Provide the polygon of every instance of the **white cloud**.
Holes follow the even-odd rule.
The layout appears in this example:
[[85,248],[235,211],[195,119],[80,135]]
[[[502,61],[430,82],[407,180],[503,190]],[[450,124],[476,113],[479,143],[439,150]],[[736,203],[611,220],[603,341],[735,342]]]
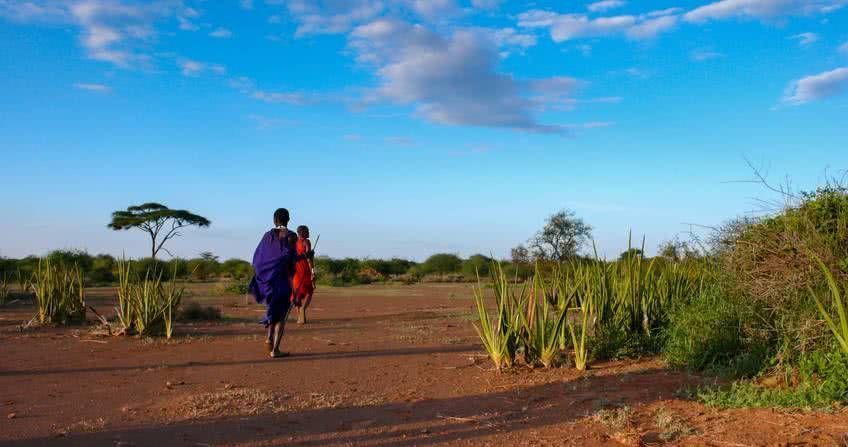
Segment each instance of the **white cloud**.
[[412,8],[416,13],[425,18],[432,20],[441,18],[455,14],[459,10],[454,0],[410,0]]
[[583,14],[560,14],[548,11],[538,10],[530,10],[519,15],[519,26],[526,28],[543,28],[548,29],[553,40],[559,42],[580,38],[613,35],[624,35],[632,39],[643,39],[652,38],[676,26],[679,18],[677,8],[659,10],[636,16],[632,15],[625,15],[591,18]]
[[534,115],[541,103],[559,100],[572,92],[578,82],[570,78],[560,77],[523,82],[496,70],[499,59],[498,44],[491,34],[472,29],[457,29],[449,36],[443,36],[423,27],[398,20],[380,19],[355,28],[350,37],[350,47],[355,51],[360,62],[374,66],[381,84],[366,97],[366,102],[386,101],[413,106],[417,114],[429,121],[441,124],[492,127],[505,127],[538,132],[562,132],[564,128],[539,123]]
[[847,41],[841,45],[837,50],[845,54],[848,54],[848,41]]
[[799,45],[803,47],[807,47],[807,46],[811,45],[819,40],[819,36],[817,34],[810,32],[805,32],[791,36],[790,35],[790,39],[798,40]]
[[720,58],[725,55],[710,49],[695,49],[690,54],[690,59],[694,61],[699,62],[713,59]]
[[154,24],[161,20],[176,17],[182,26],[192,26],[188,20],[198,16],[198,12],[191,8],[184,6],[182,0],[154,0],[143,2],[123,0],[0,0],[0,16],[27,23],[41,22],[75,26],[80,30],[79,41],[90,59],[108,62],[121,67],[147,66],[153,58],[150,53],[150,44],[159,36]]
[[252,0],[240,0],[240,5],[242,9],[248,10],[252,10],[254,7],[254,1]]
[[667,15],[649,19],[642,22],[630,28],[626,31],[626,35],[633,39],[648,39],[656,37],[663,32],[674,28],[678,22],[678,17],[674,15]]
[[211,72],[220,75],[226,74],[226,68],[219,64],[213,64],[207,63],[185,58],[177,58],[177,64],[184,76],[196,76],[206,72]]
[[690,22],[701,22],[731,18],[768,19],[789,15],[807,15],[827,13],[837,10],[848,4],[847,0],[721,0],[697,8],[685,14],[684,19]]
[[792,105],[798,105],[835,96],[848,89],[848,67],[843,67],[818,74],[805,77],[791,83],[781,102]]
[[368,0],[289,0],[287,4],[290,14],[298,20],[299,24],[295,34],[299,37],[314,34],[334,34],[345,33],[357,25],[365,22],[374,18],[384,10],[383,1]]
[[103,84],[91,83],[75,83],[73,86],[78,89],[96,92],[105,93],[111,92],[112,88]]
[[232,36],[232,32],[228,29],[221,27],[220,27],[209,33],[210,37],[223,38],[229,38]]
[[471,5],[475,8],[486,10],[495,10],[499,8],[503,0],[471,0]]
[[611,9],[618,8],[624,6],[627,2],[620,0],[601,0],[587,5],[587,9],[592,12],[605,12]]

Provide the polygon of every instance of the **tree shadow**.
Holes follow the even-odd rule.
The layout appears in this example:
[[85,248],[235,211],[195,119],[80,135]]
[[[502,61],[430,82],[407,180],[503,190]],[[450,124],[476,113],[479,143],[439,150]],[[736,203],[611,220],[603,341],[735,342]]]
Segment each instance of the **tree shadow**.
[[632,406],[654,402],[670,395],[678,387],[688,380],[684,374],[661,369],[648,369],[643,371],[603,375],[589,375],[565,381],[512,389],[505,391],[439,399],[428,399],[408,403],[400,402],[370,406],[311,409],[267,415],[187,421],[170,424],[119,428],[91,433],[73,434],[61,439],[40,438],[11,442],[9,446],[37,446],[49,444],[73,446],[110,445],[118,441],[133,445],[168,445],[239,444],[284,445],[291,444],[313,446],[340,445],[371,445],[395,447],[468,441],[515,430],[538,429],[553,425],[576,421],[604,407],[623,405]]

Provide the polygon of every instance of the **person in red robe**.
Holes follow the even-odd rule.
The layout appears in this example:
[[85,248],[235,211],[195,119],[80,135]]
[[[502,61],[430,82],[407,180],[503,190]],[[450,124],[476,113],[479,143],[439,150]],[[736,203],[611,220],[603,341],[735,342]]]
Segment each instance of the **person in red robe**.
[[314,282],[315,278],[313,265],[312,250],[312,246],[309,236],[309,230],[307,226],[302,225],[297,228],[298,239],[295,246],[298,257],[295,265],[294,274],[292,280],[292,303],[297,310],[298,315],[297,324],[306,324],[306,311],[311,302],[315,287]]

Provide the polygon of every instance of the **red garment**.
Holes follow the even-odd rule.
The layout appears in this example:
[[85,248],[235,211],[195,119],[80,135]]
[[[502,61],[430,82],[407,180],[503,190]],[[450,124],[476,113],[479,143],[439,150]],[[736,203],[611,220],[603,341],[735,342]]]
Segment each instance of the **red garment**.
[[[296,306],[300,306],[305,298],[313,294],[314,290],[314,284],[312,278],[312,271],[308,259],[298,259],[295,265],[295,272],[292,281],[292,287],[293,291],[291,300]],[[306,239],[298,238],[296,245],[296,251],[297,255],[304,255],[309,249]]]

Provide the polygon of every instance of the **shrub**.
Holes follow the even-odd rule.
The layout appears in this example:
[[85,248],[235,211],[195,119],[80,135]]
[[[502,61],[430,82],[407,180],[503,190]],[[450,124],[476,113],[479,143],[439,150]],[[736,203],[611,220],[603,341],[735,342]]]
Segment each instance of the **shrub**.
[[698,398],[709,405],[727,408],[734,407],[780,407],[794,409],[809,409],[828,410],[833,409],[834,404],[848,404],[848,355],[838,351],[809,353],[800,359],[797,368],[788,368],[776,383],[767,385],[748,380],[734,382],[727,387],[709,388],[696,392]]
[[462,264],[462,260],[457,255],[451,254],[435,254],[431,256],[420,265],[420,271],[424,274],[442,274],[457,273],[460,271]]
[[731,299],[717,287],[711,287],[690,303],[682,305],[672,312],[666,335],[666,340],[663,352],[665,358],[672,366],[683,367],[698,371],[730,364],[732,360],[752,346],[748,341],[746,335],[746,326],[751,324],[755,317],[751,309],[741,305],[739,301]]
[[234,279],[249,279],[254,274],[252,266],[249,262],[239,259],[229,259],[222,263],[219,269],[221,273]]
[[480,254],[476,254],[471,256],[466,260],[462,262],[461,269],[462,275],[469,280],[476,280],[477,277],[488,277],[490,273],[490,266],[493,260],[490,258]]
[[183,307],[179,314],[179,319],[185,321],[209,321],[220,320],[222,317],[222,313],[219,308],[212,306],[202,306],[200,303],[192,302]]

